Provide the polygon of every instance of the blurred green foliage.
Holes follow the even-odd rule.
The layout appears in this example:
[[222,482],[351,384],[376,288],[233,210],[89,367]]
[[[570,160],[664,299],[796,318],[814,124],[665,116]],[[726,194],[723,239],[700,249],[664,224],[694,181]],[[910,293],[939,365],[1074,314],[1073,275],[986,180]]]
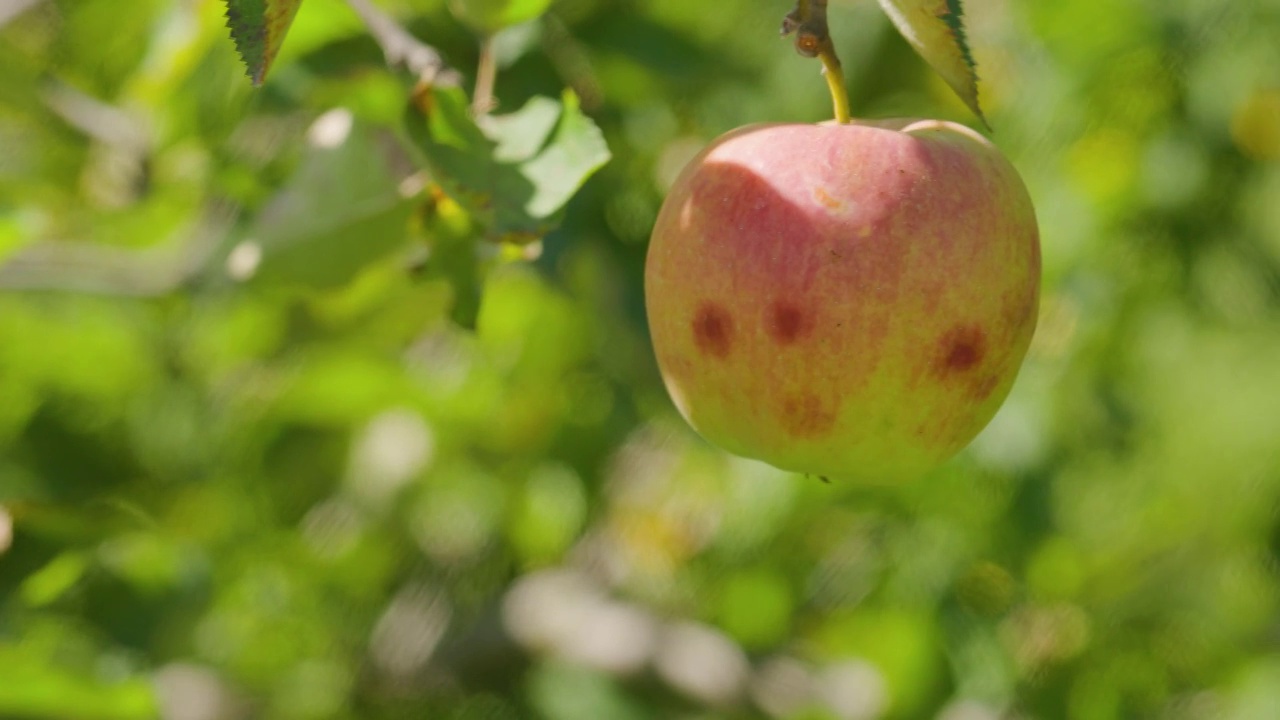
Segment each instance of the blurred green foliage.
[[[715,135],[751,121],[820,121],[830,106],[816,68],[775,37],[782,0],[561,0],[543,17],[495,36],[498,112],[598,124],[613,158],[551,223],[514,238],[491,230],[484,206],[417,169],[404,119],[413,90],[340,0],[306,0],[263,88],[246,82],[215,0],[51,0],[0,4],[0,717],[17,718],[393,718],[585,720],[1131,718],[1262,720],[1280,715],[1280,37],[1277,0],[968,2],[966,16],[994,137],[1024,174],[1041,215],[1046,285],[1038,334],[1015,391],[990,428],[958,459],[907,488],[834,487],[719,454],[682,424],[663,391],[645,336],[641,288],[645,241],[666,186],[693,152]],[[974,118],[894,32],[874,2],[832,2],[831,17],[858,114]],[[442,0],[389,0],[379,3],[472,82],[479,43]],[[480,169],[448,160],[436,173]]]

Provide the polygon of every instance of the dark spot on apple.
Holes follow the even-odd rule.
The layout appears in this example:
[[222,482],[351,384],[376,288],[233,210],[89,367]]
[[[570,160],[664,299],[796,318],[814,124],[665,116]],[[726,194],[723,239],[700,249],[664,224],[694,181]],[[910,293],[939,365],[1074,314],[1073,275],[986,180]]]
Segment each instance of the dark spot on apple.
[[806,393],[788,398],[783,403],[781,420],[785,430],[794,438],[816,438],[828,434],[833,428],[836,422],[838,413],[838,402],[824,402],[822,398],[812,393]]
[[777,302],[770,307],[766,323],[766,327],[770,335],[777,342],[784,345],[794,343],[811,330],[811,324],[809,319],[801,309],[791,304],[784,302]]
[[708,301],[701,304],[694,316],[691,325],[695,343],[700,351],[718,358],[726,358],[731,349],[734,330],[732,317],[724,307],[716,303]]
[[960,371],[968,369],[981,360],[981,351],[977,344],[965,341],[951,343],[945,362],[948,369]]
[[938,345],[939,350],[934,363],[935,373],[943,377],[965,373],[980,365],[986,353],[986,335],[982,328],[974,325],[963,325],[954,327],[942,336]]

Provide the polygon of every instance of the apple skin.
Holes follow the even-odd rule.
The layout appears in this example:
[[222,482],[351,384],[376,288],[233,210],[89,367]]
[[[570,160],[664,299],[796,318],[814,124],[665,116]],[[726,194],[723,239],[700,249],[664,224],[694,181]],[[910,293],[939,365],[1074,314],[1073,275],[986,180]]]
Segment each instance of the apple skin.
[[671,188],[654,227],[646,261],[645,296],[652,341],[664,382],[678,410],[705,439],[729,451],[785,469],[834,478],[895,482],[921,476],[964,448],[992,418],[1011,388],[1033,335],[1038,315],[1040,276],[1039,234],[1031,199],[1016,170],[988,140],[963,125],[933,120],[899,119],[872,123],[755,125],[723,135],[692,160]]

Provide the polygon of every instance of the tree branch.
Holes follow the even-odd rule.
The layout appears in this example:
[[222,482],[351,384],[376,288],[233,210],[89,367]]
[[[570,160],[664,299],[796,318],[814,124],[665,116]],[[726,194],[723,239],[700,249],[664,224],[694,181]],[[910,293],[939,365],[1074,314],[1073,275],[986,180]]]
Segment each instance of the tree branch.
[[421,81],[432,84],[449,85],[459,84],[461,78],[457,72],[447,66],[439,52],[433,47],[422,42],[390,16],[367,0],[345,0],[361,19],[384,54],[389,66],[404,66]]
[[782,36],[795,35],[794,45],[798,53],[804,57],[820,59],[832,98],[836,122],[843,124],[850,122],[851,115],[847,91],[844,85],[844,77],[841,63],[836,53],[830,34],[827,19],[828,0],[797,0],[795,8],[784,17],[781,29]]
[[485,36],[481,40],[472,105],[473,114],[478,117],[488,114],[496,105],[494,94],[497,70],[497,63],[492,36]]

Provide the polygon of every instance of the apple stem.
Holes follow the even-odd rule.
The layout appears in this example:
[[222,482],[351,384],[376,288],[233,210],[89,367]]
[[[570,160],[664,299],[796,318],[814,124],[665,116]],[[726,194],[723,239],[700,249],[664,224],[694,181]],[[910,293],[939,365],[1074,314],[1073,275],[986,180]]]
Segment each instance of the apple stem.
[[827,19],[828,0],[797,0],[795,8],[783,18],[781,32],[784,37],[795,33],[794,47],[799,54],[805,57],[820,59],[832,98],[836,122],[847,125],[851,120],[851,110],[842,67],[830,35]]
[[[848,124],[852,121],[850,103],[845,85],[843,69],[839,59],[832,46],[827,49],[821,52],[819,56],[823,65],[823,73],[827,81],[832,98],[836,122],[842,124]],[[828,46],[832,45],[829,40]]]

